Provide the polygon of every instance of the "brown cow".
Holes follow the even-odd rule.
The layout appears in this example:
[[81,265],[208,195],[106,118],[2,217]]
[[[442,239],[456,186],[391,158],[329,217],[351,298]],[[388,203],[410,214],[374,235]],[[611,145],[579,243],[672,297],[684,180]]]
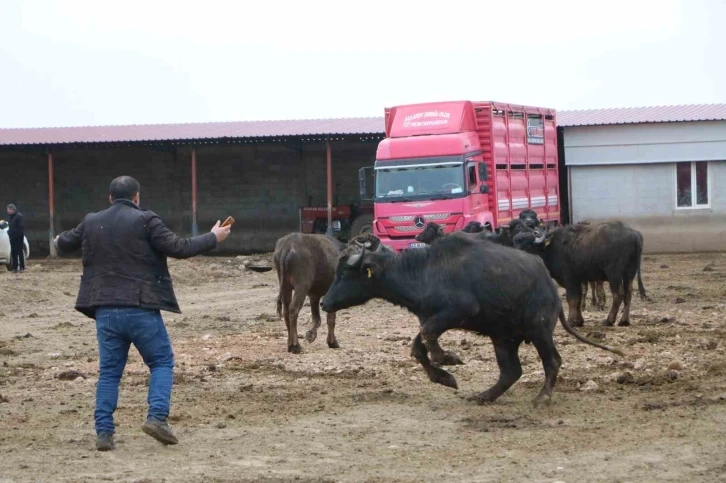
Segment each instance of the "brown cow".
[[[297,331],[297,319],[306,297],[309,297],[312,317],[312,328],[305,333],[305,340],[312,344],[317,336],[317,330],[321,324],[319,301],[325,294],[333,281],[340,251],[346,246],[326,235],[313,234],[291,233],[281,238],[277,241],[273,257],[273,262],[278,276],[279,290],[277,301],[277,313],[280,318],[284,317],[288,334],[288,351],[296,354],[301,352]],[[340,348],[334,333],[336,316],[335,311],[326,315],[328,329],[327,343],[330,348]]]

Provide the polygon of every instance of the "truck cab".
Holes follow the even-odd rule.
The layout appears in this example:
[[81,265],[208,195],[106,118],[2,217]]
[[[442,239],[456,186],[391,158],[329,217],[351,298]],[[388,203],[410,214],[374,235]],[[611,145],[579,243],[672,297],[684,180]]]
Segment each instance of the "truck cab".
[[543,215],[543,219],[559,221],[557,179],[557,153],[554,111],[547,109],[464,101],[401,106],[386,109],[386,138],[379,144],[374,165],[374,233],[386,245],[398,251],[422,247],[414,238],[431,221],[443,226],[446,233],[462,229],[470,221],[477,221],[493,229],[515,217],[517,213],[526,208],[534,209]]

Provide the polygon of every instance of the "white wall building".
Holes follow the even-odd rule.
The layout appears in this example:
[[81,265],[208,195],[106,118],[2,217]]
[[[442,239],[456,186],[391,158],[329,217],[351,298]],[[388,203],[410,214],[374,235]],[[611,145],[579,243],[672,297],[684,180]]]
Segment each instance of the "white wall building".
[[568,192],[561,193],[569,199],[570,221],[622,220],[644,233],[645,252],[726,251],[726,105],[684,106],[561,112],[557,122],[564,130],[564,150]]

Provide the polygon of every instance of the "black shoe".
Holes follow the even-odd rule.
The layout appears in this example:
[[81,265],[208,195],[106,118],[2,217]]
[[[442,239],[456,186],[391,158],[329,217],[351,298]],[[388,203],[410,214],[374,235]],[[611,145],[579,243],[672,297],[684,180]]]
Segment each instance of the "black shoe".
[[152,418],[148,418],[141,428],[147,435],[151,436],[161,443],[169,445],[173,445],[179,442],[173,433],[169,425],[166,421],[162,421]]
[[113,440],[113,434],[104,432],[97,434],[96,445],[97,451],[109,451],[115,449],[115,444]]

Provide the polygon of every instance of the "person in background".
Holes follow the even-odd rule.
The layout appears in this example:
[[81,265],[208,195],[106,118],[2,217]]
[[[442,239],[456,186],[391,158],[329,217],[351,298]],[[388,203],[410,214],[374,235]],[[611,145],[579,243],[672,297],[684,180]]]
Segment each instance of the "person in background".
[[8,237],[10,242],[12,263],[14,273],[21,273],[25,271],[24,247],[25,231],[25,227],[23,215],[19,212],[14,204],[9,204],[7,207],[7,212],[9,215]]
[[230,227],[221,227],[219,220],[209,233],[189,238],[181,238],[171,232],[154,212],[140,208],[140,184],[131,176],[121,176],[111,181],[109,199],[111,206],[103,211],[88,214],[78,226],[57,236],[54,243],[59,253],[82,249],[83,273],[75,309],[96,321],[100,372],[96,393],[95,413],[96,448],[101,451],[113,450],[115,429],[113,415],[117,407],[119,386],[127,360],[130,344],[134,345],[150,370],[148,397],[149,410],[142,431],[165,444],[177,444],[177,440],[168,423],[172,386],[174,359],[171,344],[160,311],[181,312],[176,299],[167,265],[167,256],[175,258],[189,258],[213,249],[230,235]]

